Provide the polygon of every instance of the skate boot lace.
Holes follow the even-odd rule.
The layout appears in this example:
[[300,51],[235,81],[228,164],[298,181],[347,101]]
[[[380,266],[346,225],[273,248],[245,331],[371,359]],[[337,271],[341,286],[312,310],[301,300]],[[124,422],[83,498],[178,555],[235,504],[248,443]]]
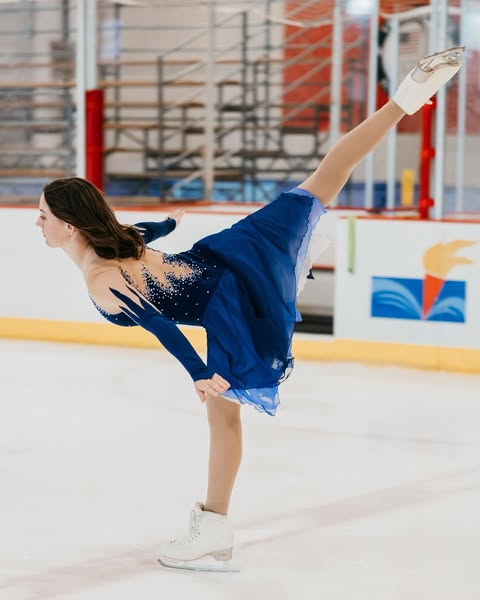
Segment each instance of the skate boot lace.
[[202,513],[196,510],[192,510],[191,516],[190,527],[190,531],[186,539],[186,543],[190,543],[196,540],[200,533],[200,526],[202,519]]
[[200,526],[202,519],[202,514],[200,511],[193,509],[191,513],[189,528],[188,532],[185,536],[178,538],[170,540],[170,544],[188,544],[193,542],[197,540],[200,534]]

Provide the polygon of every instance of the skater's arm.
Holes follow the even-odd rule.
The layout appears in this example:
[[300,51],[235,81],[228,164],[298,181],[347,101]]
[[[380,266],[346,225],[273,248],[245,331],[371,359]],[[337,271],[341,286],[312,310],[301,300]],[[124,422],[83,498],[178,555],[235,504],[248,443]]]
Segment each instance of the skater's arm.
[[177,226],[179,224],[184,212],[183,210],[178,210],[162,221],[158,222],[141,222],[134,225],[144,239],[145,243],[147,244],[159,238],[167,235],[173,231]]
[[110,287],[110,292],[120,301],[119,309],[130,317],[136,323],[157,337],[166,350],[172,354],[181,363],[191,376],[193,381],[204,379],[210,379],[215,372],[207,367],[188,340],[180,330],[174,321],[167,318],[130,286],[128,286],[128,293],[123,293]]
[[146,244],[147,244],[159,238],[167,235],[175,229],[176,223],[174,219],[169,217],[161,222],[144,222],[136,223],[134,226],[142,236]]
[[202,360],[174,321],[164,315],[135,288],[126,282],[122,276],[117,273],[103,271],[89,277],[86,281],[89,294],[101,313],[113,316],[120,315],[124,318],[108,319],[114,323],[123,324],[127,318],[131,320],[132,324],[136,324],[155,335],[168,352],[172,354],[187,370],[194,381],[206,379],[210,379],[214,373]]
[[390,101],[380,109],[352,130],[346,134],[331,148],[314,173],[298,186],[314,194],[325,206],[338,195],[356,166],[385,136],[393,126],[397,124],[405,114],[397,105]]

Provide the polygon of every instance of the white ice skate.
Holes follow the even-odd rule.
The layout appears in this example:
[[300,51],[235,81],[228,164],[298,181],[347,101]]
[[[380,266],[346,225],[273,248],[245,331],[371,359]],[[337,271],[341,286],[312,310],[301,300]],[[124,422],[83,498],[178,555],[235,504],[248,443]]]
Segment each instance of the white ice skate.
[[235,572],[240,570],[231,563],[233,544],[233,533],[226,516],[204,510],[204,506],[200,503],[196,503],[191,515],[188,533],[184,537],[170,541],[163,546],[159,562],[164,566],[172,568],[205,571],[216,571]]
[[455,75],[460,68],[462,56],[465,50],[464,46],[450,48],[442,52],[438,52],[421,59],[402,82],[395,93],[392,99],[403,111],[410,115],[416,112],[446,83]]

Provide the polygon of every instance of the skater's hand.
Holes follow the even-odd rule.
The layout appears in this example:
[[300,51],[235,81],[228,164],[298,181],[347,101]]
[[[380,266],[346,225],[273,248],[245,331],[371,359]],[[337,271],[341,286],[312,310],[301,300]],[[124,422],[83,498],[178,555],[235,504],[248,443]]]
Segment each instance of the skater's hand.
[[230,384],[218,374],[214,374],[211,379],[203,379],[195,381],[194,384],[197,393],[202,403],[206,402],[207,395],[215,397],[221,396],[224,391],[229,390]]
[[166,219],[170,218],[174,220],[175,220],[177,227],[180,223],[181,219],[185,213],[185,210],[183,209],[178,209],[170,215],[167,216]]

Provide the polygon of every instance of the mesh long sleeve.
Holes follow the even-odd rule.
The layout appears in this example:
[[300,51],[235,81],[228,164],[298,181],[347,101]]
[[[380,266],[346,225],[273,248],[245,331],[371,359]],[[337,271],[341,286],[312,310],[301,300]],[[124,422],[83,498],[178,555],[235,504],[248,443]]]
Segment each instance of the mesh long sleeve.
[[138,303],[117,290],[110,288],[112,293],[123,303],[122,311],[136,323],[157,337],[166,350],[172,354],[187,370],[194,381],[201,379],[210,379],[214,373],[202,360],[188,340],[180,330],[174,321],[166,317],[132,288],[128,288],[138,299]]

